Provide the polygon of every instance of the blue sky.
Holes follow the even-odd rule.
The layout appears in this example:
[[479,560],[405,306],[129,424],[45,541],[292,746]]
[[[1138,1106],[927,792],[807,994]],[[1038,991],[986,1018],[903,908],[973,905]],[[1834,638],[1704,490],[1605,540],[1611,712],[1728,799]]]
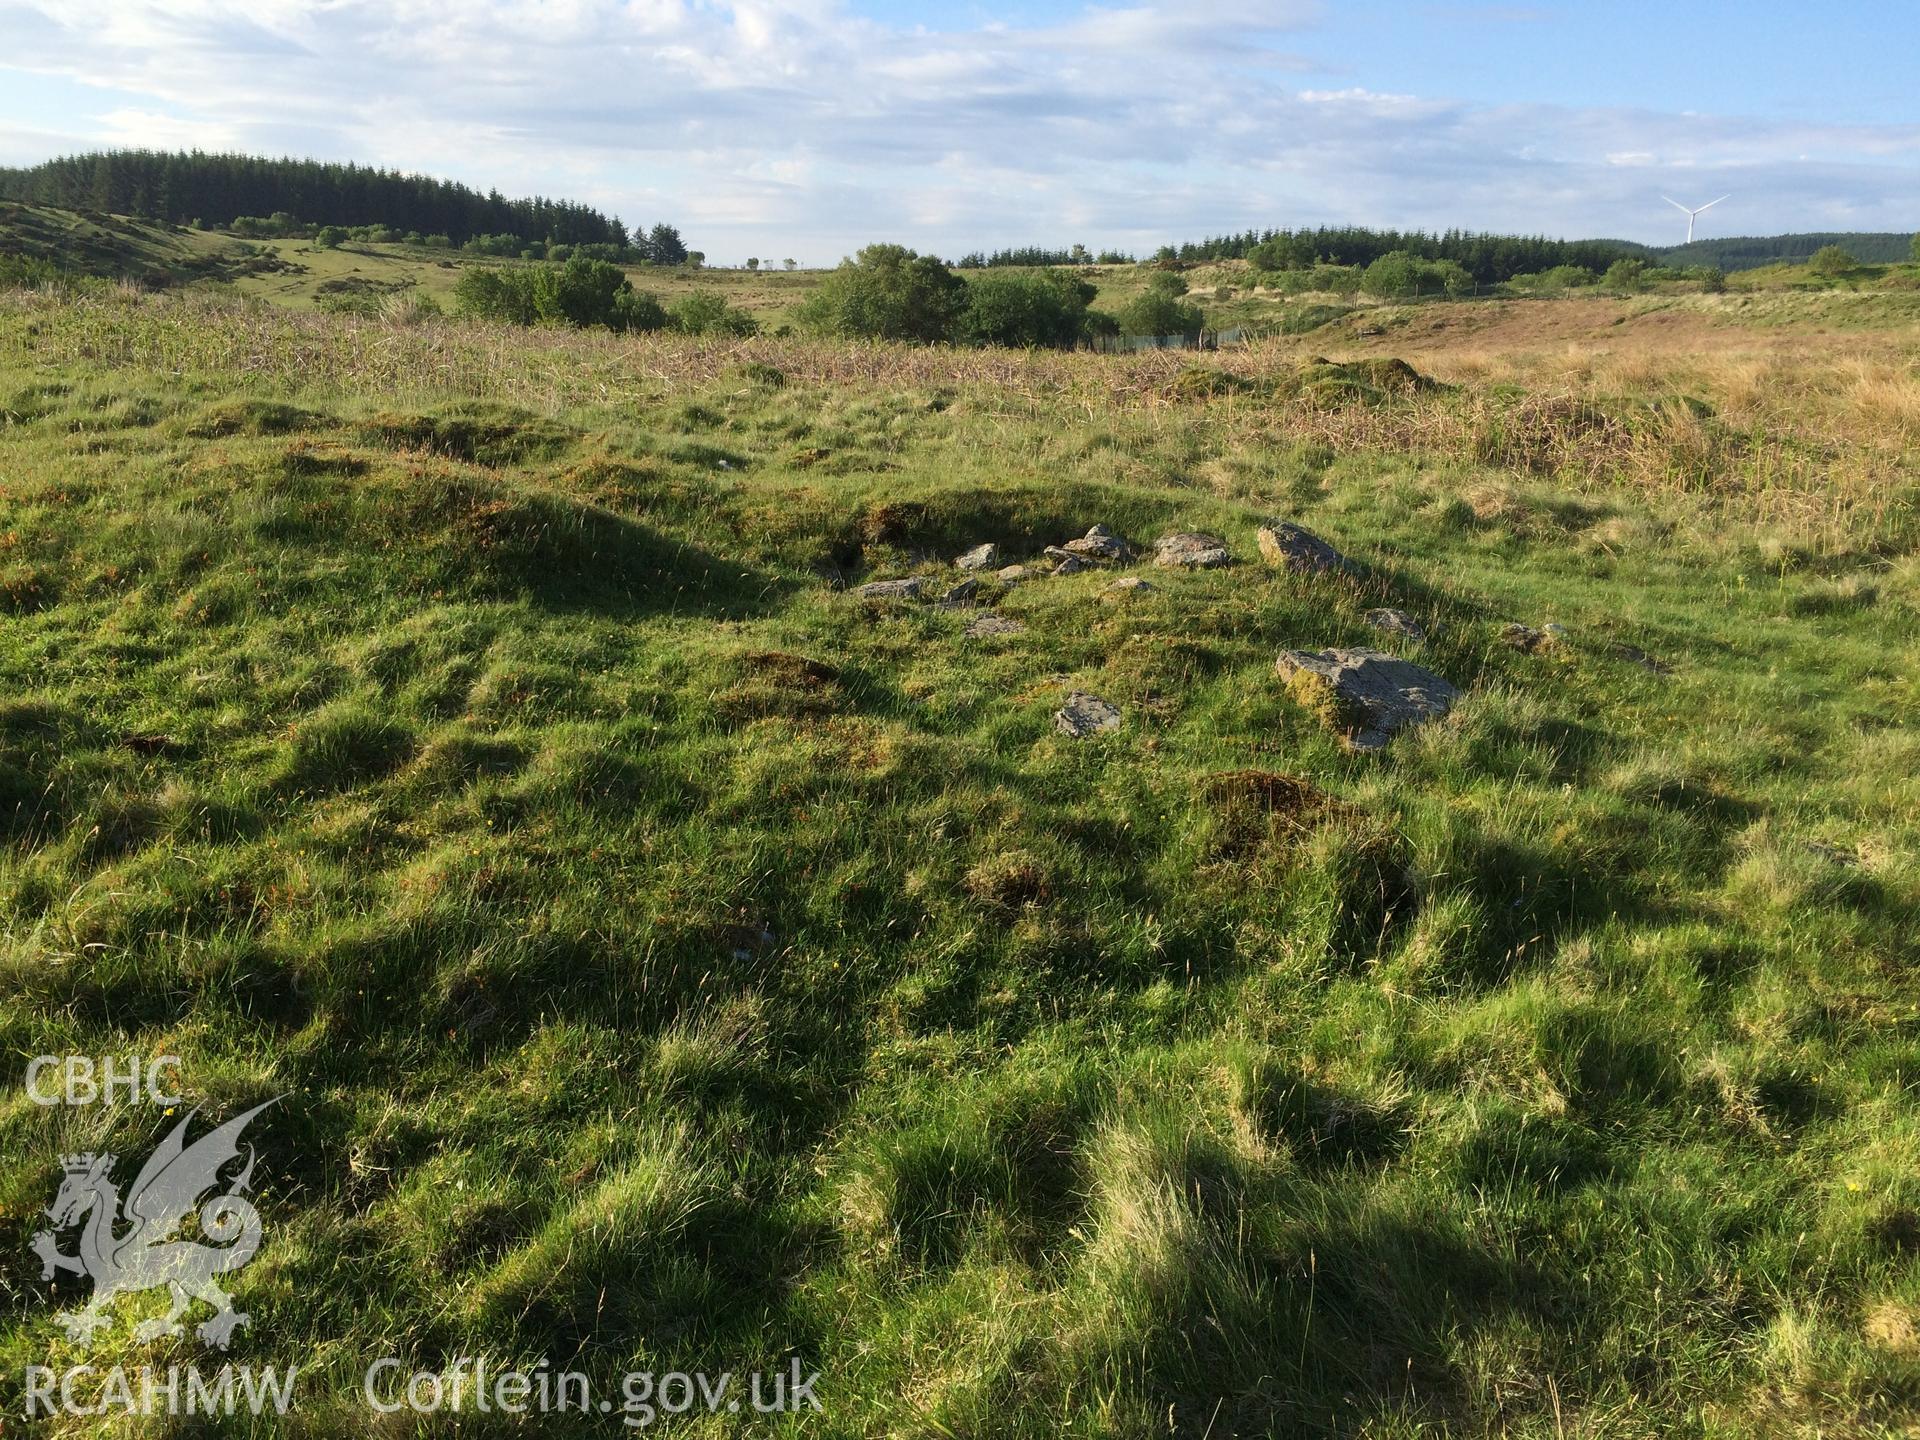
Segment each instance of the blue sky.
[[1197,0],[1093,6],[1056,0],[928,6],[869,0],[0,0],[0,163],[106,144],[240,148],[367,160],[507,190],[582,198],[639,223],[670,218],[718,262],[757,256],[827,263],[869,239],[894,239],[945,254],[1021,242],[1134,248],[1252,226],[1331,223],[1448,226],[1673,240],[1686,222],[1659,199],[1734,197],[1703,220],[1702,233],[1920,228],[1920,116],[1910,58],[1920,51],[1920,6],[1702,3],[1490,4],[1369,0]]

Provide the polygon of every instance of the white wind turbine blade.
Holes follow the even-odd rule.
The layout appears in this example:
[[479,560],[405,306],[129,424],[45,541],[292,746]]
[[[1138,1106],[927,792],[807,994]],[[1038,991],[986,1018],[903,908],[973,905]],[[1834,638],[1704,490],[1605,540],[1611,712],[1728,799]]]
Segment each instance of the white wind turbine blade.
[[1725,195],[1705,205],[1701,206],[1695,214],[1702,213],[1729,198],[1731,195]]
[[1690,215],[1694,213],[1687,207],[1669,197],[1663,196],[1661,198],[1671,205],[1685,213]]

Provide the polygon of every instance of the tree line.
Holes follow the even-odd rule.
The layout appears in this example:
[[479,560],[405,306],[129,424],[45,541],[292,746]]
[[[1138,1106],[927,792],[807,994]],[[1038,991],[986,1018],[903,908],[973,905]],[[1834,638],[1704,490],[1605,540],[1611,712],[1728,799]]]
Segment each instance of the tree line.
[[460,245],[477,236],[511,236],[526,244],[607,245],[627,253],[639,238],[621,221],[585,205],[543,198],[507,199],[495,191],[484,194],[458,183],[362,165],[222,153],[117,150],[61,157],[28,168],[0,168],[0,197],[68,209],[102,211],[179,224],[200,221],[223,229],[243,217],[285,217],[292,225],[381,226],[402,235],[410,232]]
[[[1571,266],[1602,273],[1620,259],[1652,260],[1653,251],[1634,242],[1607,240],[1558,240],[1540,236],[1513,236],[1453,229],[1438,233],[1324,226],[1316,229],[1261,229],[1161,247],[1153,258],[1160,262],[1189,263],[1246,258],[1262,271],[1304,270],[1324,266],[1364,268],[1388,256],[1405,256],[1417,261],[1455,265],[1475,284],[1499,284],[1516,277]],[[1132,264],[1132,257],[1117,251],[1090,252],[1083,244],[1064,249],[1030,246],[969,253],[954,263],[956,269]]]
[[1912,252],[1913,238],[1904,232],[1824,233],[1767,236],[1763,237],[1723,237],[1700,240],[1658,252],[1665,264],[1710,264],[1730,272],[1783,263],[1805,263],[1822,250],[1836,246],[1862,264],[1889,264],[1920,257]]
[[1317,264],[1365,267],[1388,255],[1401,254],[1426,262],[1453,261],[1477,284],[1498,284],[1522,275],[1569,265],[1604,273],[1617,259],[1649,259],[1651,251],[1633,242],[1609,240],[1557,240],[1542,236],[1513,236],[1452,229],[1442,232],[1377,230],[1360,227],[1324,227],[1313,229],[1252,231],[1162,248],[1156,259],[1184,261],[1248,259],[1261,271],[1300,270]]
[[1031,246],[1007,248],[991,252],[972,251],[954,262],[954,268],[966,270],[971,269],[1006,267],[1038,268],[1093,264],[1110,265],[1135,263],[1131,255],[1115,250],[1105,250],[1094,254],[1083,244],[1075,244],[1065,250]]

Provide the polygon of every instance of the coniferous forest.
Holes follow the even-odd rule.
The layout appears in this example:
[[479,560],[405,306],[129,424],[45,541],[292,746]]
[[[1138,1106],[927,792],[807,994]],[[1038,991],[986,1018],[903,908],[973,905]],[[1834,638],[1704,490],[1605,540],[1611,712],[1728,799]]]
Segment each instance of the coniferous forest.
[[454,182],[370,166],[222,153],[115,150],[57,158],[27,169],[0,168],[0,197],[37,204],[223,227],[240,218],[283,213],[304,224],[381,225],[396,231],[447,237],[455,246],[478,235],[509,235],[528,242],[629,245],[629,231],[623,222],[584,205],[542,198],[508,199],[497,192],[482,193]]

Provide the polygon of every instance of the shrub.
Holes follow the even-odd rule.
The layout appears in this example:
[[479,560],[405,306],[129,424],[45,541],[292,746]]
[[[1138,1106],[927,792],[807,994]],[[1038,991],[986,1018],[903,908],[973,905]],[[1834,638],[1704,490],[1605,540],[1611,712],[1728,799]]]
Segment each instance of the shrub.
[[969,298],[967,283],[948,269],[936,256],[921,256],[909,248],[892,244],[877,244],[867,247],[832,271],[796,313],[801,322],[815,331],[851,337],[936,342],[950,339]]
[[1435,262],[1423,262],[1424,278],[1437,282],[1437,287],[1451,297],[1457,298],[1471,294],[1477,285],[1473,277],[1458,261],[1448,259]]
[[1509,283],[1517,290],[1529,293],[1549,293],[1596,284],[1599,278],[1592,270],[1577,265],[1560,265],[1536,274],[1516,274]]
[[464,316],[521,325],[530,325],[538,318],[533,294],[533,280],[530,272],[511,272],[490,268],[470,268],[463,271],[455,286],[454,299],[456,313]]
[[318,248],[327,249],[336,248],[351,238],[348,229],[335,225],[327,225],[319,228],[314,237],[314,243]]
[[669,320],[656,297],[634,291],[625,274],[615,265],[576,254],[564,264],[511,269],[474,268],[464,271],[455,287],[455,310],[462,315],[521,325],[543,322],[583,327],[603,325],[617,331],[661,329]]
[[1205,327],[1205,315],[1199,308],[1182,303],[1176,296],[1151,289],[1124,307],[1117,318],[1122,333],[1137,336],[1197,336]]
[[1454,260],[1427,261],[1402,250],[1382,256],[1368,265],[1360,277],[1360,288],[1369,294],[1384,298],[1393,298],[1443,293],[1458,297],[1470,293],[1475,283],[1470,273]]
[[609,324],[615,331],[636,332],[649,332],[664,329],[670,323],[667,311],[656,296],[648,292],[634,290],[630,287],[615,296]]
[[1403,251],[1396,251],[1379,257],[1367,266],[1361,278],[1361,289],[1367,294],[1383,298],[1410,297],[1418,292],[1420,279],[1417,263],[1411,255]]
[[617,295],[630,284],[622,271],[609,262],[576,256],[560,266],[547,265],[532,271],[535,309],[539,320],[582,327],[610,323]]
[[1071,348],[1087,334],[1088,306],[1097,292],[1094,286],[1064,271],[1052,268],[1038,271],[989,270],[968,283],[967,307],[959,319],[958,335],[973,344],[1025,347]]
[[1916,233],[1912,238],[1910,245],[1910,251],[1913,262],[1920,263],[1920,233]]
[[1856,268],[1859,262],[1852,254],[1839,245],[1830,244],[1817,250],[1807,262],[1807,268],[1814,274],[1825,277],[1834,277],[1845,274]]
[[1647,266],[1644,261],[1632,258],[1623,258],[1613,262],[1605,274],[1604,283],[1611,288],[1623,290],[1638,290],[1645,281]]
[[750,336],[758,332],[758,324],[750,315],[729,305],[723,296],[716,292],[700,291],[683,298],[672,307],[670,317],[674,328],[689,335],[714,335]]

